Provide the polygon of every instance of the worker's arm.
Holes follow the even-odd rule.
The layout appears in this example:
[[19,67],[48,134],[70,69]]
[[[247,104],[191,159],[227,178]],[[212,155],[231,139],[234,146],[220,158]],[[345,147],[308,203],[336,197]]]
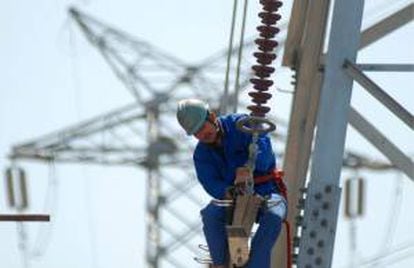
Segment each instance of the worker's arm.
[[256,168],[257,171],[266,172],[270,170],[271,169],[275,168],[275,156],[272,147],[270,139],[268,135],[260,135],[257,142],[258,149],[257,150]]
[[217,199],[228,199],[228,196],[226,196],[229,185],[224,181],[218,171],[216,166],[207,159],[203,159],[199,156],[194,156],[194,161],[197,177],[202,186],[208,194]]

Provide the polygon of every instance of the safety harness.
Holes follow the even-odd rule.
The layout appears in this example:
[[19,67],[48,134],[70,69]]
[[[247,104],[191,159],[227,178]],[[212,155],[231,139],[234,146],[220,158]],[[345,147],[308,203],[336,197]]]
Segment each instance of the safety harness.
[[[254,181],[255,185],[257,185],[269,182],[269,181],[273,181],[278,189],[280,194],[284,197],[287,202],[288,198],[287,193],[287,188],[283,180],[284,173],[282,170],[278,169],[273,169],[272,172],[266,175],[254,177]],[[283,221],[286,229],[287,239],[286,249],[287,253],[287,268],[293,267],[292,266],[292,246],[290,238],[291,236],[291,230],[289,222],[285,219]]]
[[283,177],[284,173],[282,170],[278,169],[274,169],[271,173],[261,176],[256,176],[254,177],[254,181],[255,185],[257,185],[269,182],[269,181],[273,181],[276,185],[281,195],[287,200],[287,188],[283,180]]

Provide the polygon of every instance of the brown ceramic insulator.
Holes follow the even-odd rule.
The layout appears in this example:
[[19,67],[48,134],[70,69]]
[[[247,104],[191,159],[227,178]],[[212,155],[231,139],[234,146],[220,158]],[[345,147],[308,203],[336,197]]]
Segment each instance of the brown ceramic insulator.
[[270,111],[270,107],[261,105],[265,104],[272,96],[272,94],[268,93],[269,89],[273,84],[272,79],[267,79],[276,69],[270,66],[269,66],[276,58],[276,54],[271,52],[278,46],[278,42],[271,39],[281,30],[277,27],[271,26],[277,23],[281,18],[281,16],[275,12],[281,7],[282,3],[278,0],[260,0],[260,2],[263,6],[263,11],[259,13],[259,16],[263,25],[258,26],[257,29],[260,35],[255,41],[258,47],[258,51],[253,54],[258,64],[251,66],[256,76],[256,77],[249,80],[251,82],[255,91],[250,91],[248,94],[251,98],[252,105],[247,107],[251,112],[251,116],[264,117]]
[[281,19],[281,15],[277,14],[278,13],[261,12],[259,14],[260,19],[261,18],[262,18],[261,22],[266,25],[271,25],[276,24],[277,21]]
[[253,53],[254,57],[256,57],[258,63],[263,64],[261,65],[266,65],[271,64],[271,63],[275,58],[276,60],[276,54],[272,53],[255,52],[254,55]]
[[278,44],[278,42],[274,40],[272,40],[259,38],[255,40],[255,42],[259,47],[258,46],[259,50],[260,50],[264,52],[269,52],[273,50]]
[[263,9],[269,12],[274,12],[278,10],[282,5],[282,2],[281,2],[277,0],[262,0],[259,2],[263,5]]
[[251,115],[254,116],[261,117],[265,117],[266,113],[268,113],[270,110],[270,108],[266,106],[251,105],[246,108],[251,111]]
[[260,0],[260,3],[263,5],[273,4],[277,4],[280,6],[278,6],[279,8],[282,4],[280,0]]
[[271,94],[263,92],[249,92],[248,94],[251,98],[252,96],[252,102],[253,102],[257,104],[265,104],[272,96]]
[[279,28],[270,26],[262,25],[255,28],[260,32],[260,36],[266,38],[264,39],[269,39],[274,37],[280,30]]
[[269,12],[277,12],[278,10],[278,8],[276,4],[269,4],[271,5],[267,5],[263,6],[263,10]]
[[257,76],[261,78],[269,77],[275,70],[275,68],[267,66],[261,65],[253,65],[252,68],[255,72],[256,76]]
[[270,88],[269,87],[273,85],[273,81],[271,80],[263,79],[253,78],[249,80],[254,86],[254,88],[260,91],[266,91]]

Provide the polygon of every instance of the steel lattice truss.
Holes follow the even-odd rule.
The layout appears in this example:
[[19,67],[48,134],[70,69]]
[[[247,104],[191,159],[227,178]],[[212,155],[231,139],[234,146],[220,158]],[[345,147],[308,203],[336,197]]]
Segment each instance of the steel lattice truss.
[[[183,134],[175,122],[175,108],[178,100],[187,97],[197,97],[208,101],[214,109],[220,110],[223,84],[226,62],[226,50],[221,51],[209,57],[197,65],[190,65],[154,47],[150,44],[111,27],[75,9],[70,9],[71,15],[81,28],[88,40],[102,55],[115,74],[124,84],[135,99],[134,103],[110,112],[31,141],[13,147],[10,157],[14,159],[33,159],[45,161],[70,162],[76,163],[81,162],[108,165],[133,165],[148,171],[147,204],[148,219],[147,226],[147,265],[152,268],[160,266],[163,259],[175,267],[187,267],[174,257],[174,253],[178,250],[184,249],[196,255],[196,244],[202,241],[199,219],[197,213],[193,213],[191,217],[178,209],[184,203],[197,209],[201,207],[202,203],[196,193],[197,181],[194,177],[191,158],[191,153],[194,145],[183,138]],[[245,95],[251,75],[250,69],[254,45],[253,40],[243,44],[245,58],[241,67],[240,93]],[[278,126],[278,132],[273,137],[273,143],[285,143],[287,126],[272,114],[271,116]],[[353,154],[344,160],[344,165],[351,167],[357,163],[363,163],[363,157]],[[239,98],[241,108],[246,106],[248,98]],[[236,57],[237,47],[231,57]],[[282,35],[286,31],[286,27],[282,27]],[[230,90],[230,101],[234,91]],[[283,47],[282,41],[279,48]]]
[[[132,37],[72,8],[69,12],[81,28],[88,40],[101,54],[116,75],[124,84],[134,98],[136,102],[110,112],[20,145],[14,146],[10,157],[16,159],[32,159],[61,162],[81,162],[108,165],[132,165],[147,170],[147,249],[146,258],[148,267],[160,267],[163,260],[176,267],[188,267],[174,257],[176,251],[185,249],[192,255],[197,254],[197,243],[202,242],[200,225],[197,213],[191,213],[191,217],[179,210],[183,203],[197,210],[203,205],[196,193],[198,187],[193,172],[191,154],[194,144],[183,138],[184,134],[176,125],[175,112],[177,100],[187,97],[197,97],[208,101],[214,109],[221,110],[222,88],[226,66],[226,50],[220,51],[196,65],[190,65],[154,47],[148,43]],[[246,56],[240,71],[240,91],[246,88],[251,75],[250,68],[252,62]],[[284,141],[286,125],[280,122],[279,131],[274,137],[279,143]],[[246,55],[251,55],[254,48],[254,41],[247,41],[243,47]],[[233,98],[234,91],[230,90],[229,99]],[[237,47],[231,57],[236,57]],[[245,107],[242,99],[240,106]]]

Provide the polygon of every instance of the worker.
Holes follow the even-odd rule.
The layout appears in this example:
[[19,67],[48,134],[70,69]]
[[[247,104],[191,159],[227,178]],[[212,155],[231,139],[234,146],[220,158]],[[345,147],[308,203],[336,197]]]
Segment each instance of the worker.
[[[224,200],[233,198],[231,193],[235,184],[239,185],[245,181],[248,170],[245,165],[248,159],[248,147],[252,140],[252,135],[241,131],[236,126],[236,122],[249,116],[245,114],[231,114],[220,117],[210,110],[208,104],[201,100],[195,99],[186,99],[179,101],[177,109],[177,120],[188,135],[193,135],[198,141],[193,155],[193,159],[198,180],[209,195],[216,199]],[[261,178],[261,183],[255,184],[254,189],[256,194],[271,201],[269,206],[260,207],[257,219],[259,226],[251,242],[251,248],[247,268],[269,268],[272,248],[276,241],[287,212],[287,202],[281,192],[285,190],[284,185],[275,181],[275,173],[276,163],[269,136],[261,133],[257,141],[258,149],[257,158],[253,174],[255,178]],[[210,202],[201,212],[203,230],[213,263],[213,268],[224,268],[228,262],[229,255],[226,228],[226,208]]]

